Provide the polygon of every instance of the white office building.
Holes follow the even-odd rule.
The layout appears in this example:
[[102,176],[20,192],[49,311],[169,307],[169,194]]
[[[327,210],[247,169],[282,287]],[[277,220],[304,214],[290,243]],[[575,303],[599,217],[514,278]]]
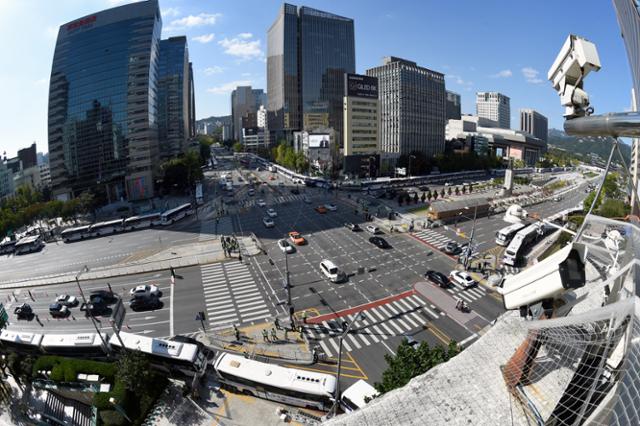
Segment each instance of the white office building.
[[510,99],[509,97],[498,92],[476,92],[476,108],[477,116],[489,119],[497,122],[500,128],[509,129],[510,127]]

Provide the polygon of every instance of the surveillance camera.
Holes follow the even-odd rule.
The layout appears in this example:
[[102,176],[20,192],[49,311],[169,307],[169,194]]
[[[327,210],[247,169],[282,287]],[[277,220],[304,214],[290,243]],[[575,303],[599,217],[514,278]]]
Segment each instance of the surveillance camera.
[[565,118],[569,119],[586,115],[593,111],[589,106],[589,96],[583,88],[583,81],[590,71],[598,71],[601,67],[599,58],[595,44],[581,37],[574,35],[569,35],[548,73],[548,78],[552,83],[554,88],[558,93],[561,99],[561,103],[565,108]]
[[583,287],[586,281],[585,269],[586,247],[580,243],[572,243],[540,262],[516,275],[507,277],[502,287],[499,291],[503,296],[503,301],[505,309],[509,310],[525,308],[536,303],[551,300],[568,290]]

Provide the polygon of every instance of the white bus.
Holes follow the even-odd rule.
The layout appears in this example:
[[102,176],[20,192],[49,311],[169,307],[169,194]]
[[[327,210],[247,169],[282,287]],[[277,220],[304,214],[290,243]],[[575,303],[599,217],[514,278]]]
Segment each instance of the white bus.
[[44,243],[39,235],[35,235],[22,238],[16,243],[15,248],[15,254],[18,255],[22,254],[35,252],[40,250],[44,247]]
[[61,232],[61,236],[64,242],[70,242],[74,241],[81,240],[90,236],[89,230],[91,225],[87,225],[83,226],[67,229]]
[[343,392],[340,399],[340,405],[345,412],[351,412],[361,408],[367,404],[369,399],[372,399],[379,395],[379,392],[372,386],[363,380],[360,379]]
[[149,228],[161,224],[162,222],[160,213],[153,213],[149,214],[130,217],[124,220],[124,230],[127,231]]
[[40,351],[40,344],[43,338],[43,334],[35,333],[21,332],[9,330],[2,330],[0,333],[0,341],[3,347],[7,347],[15,350],[21,352],[35,353]]
[[121,339],[125,350],[134,351],[140,351],[148,355],[151,364],[158,369],[170,374],[177,373],[192,377],[204,374],[207,362],[206,355],[197,345],[193,344],[155,338],[124,332],[119,332],[118,335],[113,334],[109,342],[110,347],[115,351],[119,351],[123,349],[120,341]]
[[219,380],[226,388],[258,397],[291,405],[311,408],[327,412],[332,406],[336,389],[336,378],[332,375],[283,367],[278,365],[264,363],[237,355],[226,353],[219,353],[214,362],[214,369]]
[[196,188],[195,193],[196,201],[197,205],[202,205],[204,202],[203,193],[203,189],[202,182],[201,184],[200,182],[196,184]]
[[191,203],[187,203],[174,208],[169,210],[162,213],[161,217],[161,221],[162,225],[169,225],[184,218],[185,216],[193,214],[193,209]]
[[495,241],[497,245],[503,246],[507,246],[516,234],[527,225],[523,223],[516,223],[518,224],[513,224],[501,229],[496,233],[496,237]]
[[109,235],[124,231],[124,219],[117,219],[115,220],[95,223],[90,226],[88,234],[93,237],[99,237],[105,235]]
[[539,236],[540,228],[539,224],[531,224],[518,232],[513,239],[505,251],[503,258],[503,264],[515,266],[518,260],[522,255],[523,250]]
[[81,334],[45,334],[41,340],[40,347],[43,352],[52,355],[57,355],[69,357],[77,356],[82,357],[94,357],[103,358],[108,351],[105,345],[109,340],[109,335],[106,333],[102,333],[102,338],[96,333],[85,333]]

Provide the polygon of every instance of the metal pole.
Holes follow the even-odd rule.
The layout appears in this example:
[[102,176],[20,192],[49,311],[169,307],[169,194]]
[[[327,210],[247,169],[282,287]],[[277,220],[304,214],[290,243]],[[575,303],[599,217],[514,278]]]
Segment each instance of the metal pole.
[[469,259],[471,255],[476,223],[477,215],[478,202],[476,202],[474,213],[473,223],[470,237],[469,244],[467,248],[467,255],[465,256],[465,260],[464,267],[465,271],[468,269]]
[[119,334],[119,331],[115,325],[114,322],[111,322],[112,330],[113,328],[114,332],[118,339],[122,349],[126,348],[125,347],[124,343],[121,338]]
[[290,278],[288,266],[288,255],[285,251],[285,282],[287,293],[287,305],[290,323],[290,324],[293,329],[294,322],[292,301],[290,283]]
[[337,412],[337,408],[339,404],[340,392],[340,385],[341,365],[343,342],[344,335],[347,334],[349,329],[347,329],[347,332],[340,336],[339,341],[339,350],[338,367],[337,372],[336,389],[335,400],[333,405],[330,411],[330,417],[335,416]]
[[86,298],[84,294],[80,285],[79,278],[79,274],[75,276],[75,278],[76,282],[86,308],[89,313],[90,318],[93,325],[105,348],[108,352],[108,347],[106,342],[102,334],[99,330],[96,323],[92,313],[88,306]]

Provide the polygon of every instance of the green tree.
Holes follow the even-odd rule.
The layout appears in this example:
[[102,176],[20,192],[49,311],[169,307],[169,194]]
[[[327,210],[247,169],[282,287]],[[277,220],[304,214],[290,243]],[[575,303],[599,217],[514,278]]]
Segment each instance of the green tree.
[[599,208],[598,211],[599,215],[609,218],[624,218],[630,211],[630,207],[621,200],[613,199],[606,199]]
[[450,187],[448,187],[447,191],[447,195],[450,196],[452,195],[452,188]]
[[118,379],[122,381],[128,390],[139,395],[144,395],[148,393],[147,385],[153,378],[153,372],[146,354],[139,351],[123,351],[117,362],[118,369],[117,372]]
[[440,197],[443,198],[445,197],[445,191],[443,188],[440,193]]
[[459,187],[456,186],[455,189],[455,195],[459,195],[460,194],[460,190]]
[[413,200],[414,204],[417,204],[419,199],[417,192],[414,192]]
[[237,142],[233,144],[233,151],[236,152],[243,152],[244,150],[244,148],[242,144],[243,143]]
[[383,373],[381,382],[373,384],[377,391],[383,394],[405,385],[413,378],[423,374],[439,364],[447,361],[459,353],[460,349],[453,340],[446,348],[440,345],[432,347],[426,342],[422,342],[415,348],[408,344],[407,340],[403,339],[396,351],[395,356],[387,354],[385,357],[388,367]]
[[[591,191],[584,200],[583,203],[583,210],[585,214],[588,212],[595,198],[596,192],[597,191]],[[596,202],[594,206],[594,211],[598,211],[597,210],[602,203],[604,198],[603,194],[601,192],[600,196]]]
[[438,192],[436,191],[434,191],[433,195],[433,199],[436,200],[438,199]]
[[421,198],[421,202],[424,203],[425,203],[426,199],[426,195],[425,192],[423,192]]
[[462,186],[462,194],[464,194],[468,191],[467,190],[465,186]]
[[468,192],[471,193],[473,189],[473,185],[471,184],[469,184],[468,188]]

